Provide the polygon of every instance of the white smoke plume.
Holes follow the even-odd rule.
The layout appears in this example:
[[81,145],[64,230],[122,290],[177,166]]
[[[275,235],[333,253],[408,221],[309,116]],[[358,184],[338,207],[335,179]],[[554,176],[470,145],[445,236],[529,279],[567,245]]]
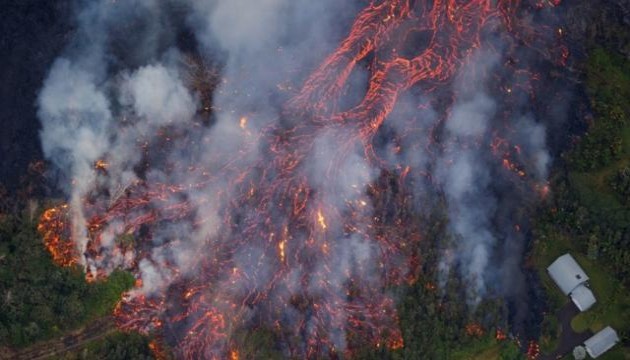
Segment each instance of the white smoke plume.
[[[211,280],[217,286],[203,294],[214,307],[230,309],[226,298],[246,298],[265,291],[274,281],[276,261],[268,258],[269,249],[257,243],[238,247],[234,244],[248,229],[225,226],[227,215],[263,228],[280,229],[286,219],[257,219],[257,205],[225,211],[243,191],[234,189],[248,186],[246,173],[275,160],[263,135],[271,128],[286,129],[305,120],[282,112],[283,105],[297,93],[309,71],[316,67],[348,31],[340,25],[356,14],[356,3],[333,0],[140,0],[118,1],[103,0],[86,3],[78,10],[76,35],[48,73],[38,101],[44,155],[62,172],[62,184],[69,179],[73,185],[65,187],[73,213],[73,239],[88,271],[113,271],[116,267],[135,268],[143,283],[132,295],[158,296],[177,280],[196,280],[202,260],[219,259],[223,254],[206,254],[208,248],[231,249],[230,268]],[[495,122],[501,107],[485,84],[502,59],[497,53],[479,50],[452,85],[457,97],[441,128],[440,110],[425,108],[421,119],[405,117],[419,101],[415,95],[403,94],[386,124],[400,137],[397,143],[384,141],[385,160],[399,173],[409,166],[416,173],[431,174],[432,185],[425,180],[414,182],[416,201],[437,187],[445,196],[453,242],[445,251],[440,270],[445,282],[454,267],[469,284],[469,303],[477,305],[489,288],[492,267],[503,267],[507,273],[519,267],[513,256],[496,266],[497,247],[510,236],[497,229],[499,196],[495,193],[497,168],[501,168],[503,159],[489,155]],[[354,125],[336,126],[331,130],[315,132],[296,171],[311,186],[308,205],[309,223],[300,226],[326,229],[330,235],[306,239],[303,233],[290,234],[285,251],[298,249],[308,255],[311,248],[328,252],[328,260],[308,259],[309,266],[292,267],[283,278],[282,290],[270,296],[287,304],[306,292],[313,303],[319,298],[331,298],[336,311],[327,325],[286,305],[283,322],[305,325],[310,336],[324,325],[336,349],[344,349],[347,341],[343,329],[350,315],[343,309],[348,281],[362,281],[379,291],[378,247],[370,236],[374,207],[368,195],[369,186],[378,179],[380,168],[366,160],[363,147],[351,138]],[[86,198],[107,208],[137,187],[149,193],[155,190],[146,184],[162,189],[169,195],[132,199],[143,206],[129,210],[129,217],[148,217],[172,210],[175,220],[151,226],[151,244],[121,253],[116,245],[121,236],[144,231],[143,226],[127,228],[124,220],[105,223],[98,257],[86,258],[88,239]],[[509,142],[517,143],[525,171],[538,181],[545,180],[550,159],[545,147],[545,128],[524,110],[513,122]],[[202,94],[194,90],[185,63],[193,55],[220,69],[218,85],[212,92],[212,116],[204,114]],[[417,139],[404,134],[411,124],[432,135]],[[352,208],[352,233],[343,225],[342,212]],[[270,213],[287,211],[272,197]],[[352,87],[364,81],[367,73],[358,70]],[[266,173],[260,177],[276,177],[283,181],[282,174]],[[105,161],[104,169],[95,171],[97,161]],[[436,146],[433,131],[442,133]],[[180,43],[193,42],[194,51]],[[178,212],[189,214],[188,218],[176,218]],[[269,238],[282,236],[270,231]],[[253,316],[251,308],[243,317]],[[259,190],[251,185],[252,194]]]
[[[499,214],[500,189],[505,180],[497,176],[497,169],[505,168],[506,160],[501,158],[501,154],[491,155],[490,146],[493,140],[497,113],[499,105],[488,92],[487,83],[495,70],[500,66],[500,53],[481,49],[472,57],[469,64],[461,69],[453,88],[458,96],[445,122],[442,154],[436,159],[435,181],[446,197],[450,227],[455,240],[444,252],[440,267],[440,277],[442,285],[446,282],[451,269],[455,267],[470,286],[467,290],[469,303],[476,306],[486,295],[489,287],[494,287],[493,291],[505,294],[514,291],[513,287],[523,286],[517,281],[503,283],[499,289],[494,284],[497,270],[507,274],[518,274],[522,252],[522,236],[513,232],[513,227],[518,226],[514,218],[511,223],[499,219],[503,216],[511,217],[513,209],[506,206],[502,207],[503,214]],[[526,167],[524,174],[539,182],[546,180],[550,159],[546,146],[545,126],[534,121],[531,116],[522,116],[508,120],[511,127],[509,141],[517,147],[519,159]],[[505,253],[497,254],[499,245],[513,243]],[[502,265],[497,265],[496,256],[501,258]],[[508,229],[500,227],[508,225]],[[497,223],[503,224],[497,228]]]
[[56,166],[67,171],[67,178],[74,184],[70,190],[70,200],[75,221],[72,233],[81,254],[85,251],[87,240],[85,232],[85,219],[81,211],[82,202],[95,178],[93,167],[94,162],[103,157],[109,146],[108,138],[112,116],[110,109],[110,103],[104,92],[98,85],[94,75],[91,71],[64,58],[59,58],[51,69],[48,79],[39,97],[39,115],[42,120],[42,140],[43,150],[47,157],[51,159]]
[[[221,228],[221,213],[231,195],[223,193],[239,172],[261,160],[257,136],[264,127],[279,122],[281,105],[297,88],[308,70],[335,46],[342,33],[336,24],[339,14],[352,13],[352,6],[331,0],[317,2],[280,0],[252,1],[243,0],[167,1],[138,0],[121,2],[101,1],[90,2],[77,11],[78,30],[67,49],[51,68],[40,95],[38,105],[42,127],[41,138],[45,154],[67,179],[72,179],[72,186],[66,188],[73,212],[74,238],[83,263],[90,272],[132,265],[138,250],[123,254],[114,251],[117,239],[125,231],[123,222],[109,222],[102,231],[101,258],[85,260],[87,236],[84,200],[89,196],[111,204],[129,188],[143,181],[154,184],[183,184],[179,197],[190,200],[195,226],[185,222],[156,227],[152,234],[153,244],[150,259],[142,258],[137,265],[143,286],[133,292],[151,295],[168,286],[173,277],[170,264],[176,264],[180,275],[195,271],[201,248],[230,230]],[[214,124],[210,127],[198,126],[200,99],[187,86],[183,72],[184,57],[171,31],[177,26],[188,27],[198,42],[203,56],[214,58],[222,65],[221,82],[213,95]],[[341,195],[356,200],[363,195],[372,175],[367,165],[356,155],[342,164],[348,171],[337,176],[338,183],[316,185],[322,200],[342,204]],[[303,170],[319,184],[322,169],[337,157],[326,145],[328,135],[323,134],[313,155],[313,171]],[[271,276],[250,265],[256,249],[250,247],[234,254],[233,263],[263,286]],[[340,274],[349,267],[348,257],[361,247],[359,240],[344,242],[332,252]],[[206,174],[170,171],[168,163],[181,163],[205,169]],[[99,176],[95,170],[96,161],[106,161],[107,177]],[[154,157],[149,151],[166,140],[169,149]],[[219,154],[244,154],[228,165]],[[148,203],[148,208],[164,206],[159,198]],[[346,274],[343,279],[333,279],[341,293]],[[314,279],[310,286],[315,290],[322,279]],[[214,177],[211,184],[206,182],[209,175]],[[319,276],[325,276],[322,265]]]

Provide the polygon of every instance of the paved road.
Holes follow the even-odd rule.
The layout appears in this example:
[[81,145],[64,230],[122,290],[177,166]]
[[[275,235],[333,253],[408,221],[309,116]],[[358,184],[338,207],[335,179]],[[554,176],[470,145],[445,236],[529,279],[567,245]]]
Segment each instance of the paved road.
[[558,345],[555,351],[549,354],[543,354],[540,358],[540,360],[552,360],[559,359],[571,352],[577,346],[582,344],[586,340],[594,334],[590,330],[580,333],[576,333],[571,326],[571,320],[580,313],[579,309],[575,306],[573,302],[570,301],[562,307],[556,314],[556,316],[561,327],[561,332]]

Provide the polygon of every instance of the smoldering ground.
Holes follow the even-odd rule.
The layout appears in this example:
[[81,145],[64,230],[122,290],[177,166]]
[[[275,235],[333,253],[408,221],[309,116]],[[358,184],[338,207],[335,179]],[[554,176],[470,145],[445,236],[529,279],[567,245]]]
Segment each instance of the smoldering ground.
[[[137,0],[124,2],[97,1],[83,4],[76,11],[77,30],[71,43],[51,68],[38,100],[43,152],[63,174],[60,185],[66,192],[73,211],[73,237],[87,271],[112,270],[118,266],[135,266],[143,285],[132,294],[150,296],[162,295],[178,278],[194,278],[208,248],[226,248],[247,229],[224,227],[226,213],[264,229],[282,229],[287,220],[280,210],[276,219],[257,219],[258,205],[230,210],[231,199],[243,195],[231,184],[244,172],[275,160],[267,148],[269,128],[288,128],[301,120],[281,110],[314,67],[339,44],[361,3],[266,0],[168,1]],[[545,181],[550,160],[546,147],[544,123],[564,121],[538,117],[527,93],[515,90],[507,102],[505,88],[514,79],[504,65],[515,50],[498,39],[488,48],[477,49],[449,87],[456,98],[446,109],[432,93],[420,100],[408,95],[397,104],[406,110],[390,116],[388,128],[402,140],[402,151],[392,154],[397,144],[385,139],[375,151],[387,153],[394,172],[410,165],[417,185],[414,199],[420,209],[425,195],[437,191],[445,196],[453,241],[442,249],[446,255],[440,266],[445,282],[454,267],[469,285],[467,301],[473,306],[486,296],[512,296],[523,291],[523,281],[505,281],[520,276],[525,239],[514,220],[529,186]],[[312,186],[307,210],[316,220],[312,223],[345,240],[329,245],[323,237],[313,239],[319,247],[328,247],[331,259],[294,268],[284,277],[285,287],[275,298],[290,303],[293,289],[306,290],[313,298],[343,296],[345,283],[351,280],[348,267],[365,287],[375,286],[376,245],[362,237],[346,236],[345,225],[334,216],[323,216],[357,203],[351,224],[358,234],[369,228],[373,205],[365,193],[382,168],[364,160],[362,148],[343,137],[353,127],[337,126],[333,131],[314,131],[307,156],[297,171]],[[90,236],[87,224],[90,213],[83,202],[115,203],[118,196],[134,186],[176,186],[178,195],[148,200],[146,206],[128,215],[152,214],[165,207],[185,208],[191,217],[153,226],[150,243],[121,255],[113,239],[126,228],[123,222],[110,221],[101,232],[109,237],[100,244],[98,257],[86,256]],[[227,273],[214,280],[217,287],[204,294],[220,309],[220,299],[265,291],[274,280],[275,261],[265,258],[267,249],[248,243],[232,251],[231,264],[243,275],[236,280]],[[212,121],[203,121],[201,94],[192,90],[183,65],[190,54],[180,47],[181,34],[192,34],[195,55],[220,68],[220,81],[212,94]],[[341,311],[327,325],[335,348],[344,349],[346,339],[332,325],[343,324],[350,315]],[[362,97],[366,68],[358,68],[347,102]],[[439,133],[435,139],[404,136],[410,125]],[[313,318],[288,313],[286,323],[305,322],[313,333],[318,330]],[[98,160],[106,161],[106,176],[93,170]],[[498,137],[506,145],[494,153],[491,146]],[[281,171],[263,173],[284,183]],[[307,241],[303,233],[294,233],[293,239]],[[345,153],[335,151],[343,145]],[[504,72],[498,79],[492,75]]]

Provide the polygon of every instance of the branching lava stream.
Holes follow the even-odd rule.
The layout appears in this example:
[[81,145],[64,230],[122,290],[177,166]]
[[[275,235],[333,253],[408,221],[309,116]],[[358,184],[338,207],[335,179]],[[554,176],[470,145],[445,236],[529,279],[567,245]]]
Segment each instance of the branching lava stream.
[[[245,326],[262,326],[272,329],[283,342],[283,349],[289,357],[306,358],[348,356],[362,346],[397,348],[404,346],[394,300],[387,290],[392,286],[416,281],[422,257],[416,250],[421,235],[404,210],[387,217],[378,208],[386,206],[404,209],[410,201],[404,191],[391,200],[372,169],[382,169],[384,161],[374,149],[373,141],[395,107],[400,96],[413,87],[421,87],[426,94],[448,91],[460,69],[468,64],[488,32],[516,38],[530,47],[542,46],[535,41],[537,32],[553,30],[525,28],[517,13],[524,5],[518,0],[386,0],[370,2],[357,16],[348,35],[310,76],[281,112],[287,126],[269,126],[257,133],[249,132],[247,115],[239,119],[245,145],[237,152],[206,155],[224,166],[220,177],[201,167],[182,170],[205,180],[187,184],[138,181],[122,188],[120,194],[85,199],[88,244],[83,255],[73,243],[69,231],[74,220],[68,204],[46,210],[38,227],[55,261],[61,265],[84,264],[90,280],[107,277],[109,257],[120,257],[127,268],[135,272],[139,283],[119,304],[114,313],[120,329],[159,334],[184,359],[239,357],[229,334]],[[142,261],[157,262],[149,245],[152,228],[174,222],[185,222],[197,233],[205,234],[193,256],[191,270],[180,269],[176,263],[168,263],[169,285],[145,292],[139,266]],[[340,102],[353,70],[368,63],[369,76],[367,91],[359,103],[345,110]],[[499,138],[491,149],[507,172],[528,186],[535,182],[511,156],[511,144],[501,144]],[[410,57],[407,40],[410,33],[429,33],[428,42]],[[560,47],[553,51],[541,48],[540,54],[557,63],[566,60],[566,49]],[[311,166],[318,152],[328,151],[333,155],[313,175]],[[200,219],[198,208],[219,209],[220,219]],[[410,168],[403,164],[393,173],[402,189]],[[260,147],[265,155],[244,167],[241,160]],[[349,163],[356,163],[359,176],[349,182],[344,170]],[[102,253],[104,239],[116,238],[113,254]],[[538,1],[531,8],[555,7],[560,1]],[[107,163],[100,162],[93,171],[107,174]],[[134,236],[135,246],[119,240],[123,236]],[[193,189],[199,197],[182,196]],[[538,76],[521,69],[525,78]],[[232,179],[229,183],[218,184],[224,178]],[[207,194],[208,189],[222,189]]]

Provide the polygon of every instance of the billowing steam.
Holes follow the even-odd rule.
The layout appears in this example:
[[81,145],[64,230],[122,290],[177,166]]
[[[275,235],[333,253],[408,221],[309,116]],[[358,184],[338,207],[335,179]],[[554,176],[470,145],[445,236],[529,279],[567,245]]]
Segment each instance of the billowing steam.
[[[454,29],[440,13],[444,4],[435,0],[434,10],[422,1],[375,1],[359,13],[359,3],[334,0],[170,0],[98,1],[86,3],[78,12],[75,37],[49,71],[38,100],[44,154],[58,169],[60,184],[67,192],[71,209],[72,233],[79,260],[93,277],[103,276],[119,266],[133,270],[141,281],[119,315],[121,326],[146,332],[171,319],[180,356],[219,356],[229,342],[229,331],[254,319],[282,325],[299,344],[287,344],[287,353],[310,356],[322,349],[341,352],[348,347],[345,330],[352,326],[365,331],[373,345],[382,336],[390,347],[402,346],[399,332],[384,329],[396,326],[395,306],[385,290],[390,283],[399,284],[410,270],[404,257],[396,254],[402,239],[375,215],[376,204],[375,184],[383,170],[399,174],[412,187],[415,208],[421,208],[425,195],[437,192],[445,197],[453,241],[442,250],[441,277],[445,283],[456,267],[469,285],[469,304],[477,304],[495,282],[496,270],[518,274],[523,238],[507,219],[517,208],[501,209],[504,195],[515,188],[544,182],[550,158],[545,148],[545,129],[527,109],[527,98],[504,104],[505,92],[497,94],[493,74],[504,66],[507,44],[502,40],[480,46],[476,35],[460,34],[462,48],[475,51],[445,54],[442,60],[420,56],[412,62],[394,59],[412,21],[446,25],[432,40],[435,54],[448,48],[441,37]],[[454,97],[447,105],[438,91],[417,96],[405,92],[425,77]],[[475,1],[466,9],[474,19],[497,16],[487,1]],[[384,122],[393,135],[380,143],[371,141]],[[199,76],[190,68],[216,70],[216,78]],[[363,66],[369,51],[383,60]],[[360,13],[348,39],[346,23]],[[215,83],[206,93],[194,85]],[[413,128],[432,135],[409,136]],[[522,244],[503,251],[501,245],[513,242]],[[509,289],[493,287],[496,293],[510,293]],[[138,316],[137,308],[152,309]]]
[[[487,91],[487,77],[495,71],[500,64],[499,54],[480,50],[473,58],[473,66],[463,67],[454,85],[457,98],[446,118],[442,153],[436,164],[435,178],[446,197],[451,230],[455,240],[451,248],[447,248],[441,267],[444,282],[451,267],[455,265],[460,269],[461,275],[469,285],[469,302],[478,303],[487,291],[488,281],[497,270],[491,258],[499,242],[495,223],[498,210],[508,213],[516,209],[499,208],[498,199],[502,194],[500,188],[506,180],[496,176],[497,168],[510,167],[510,160],[498,161],[488,149],[496,135],[493,123],[497,123],[497,113],[500,107]],[[525,161],[532,168],[520,174],[526,174],[543,183],[546,178],[549,156],[546,149],[544,126],[536,123],[530,119],[517,113],[518,117],[509,119],[513,131],[510,143],[517,144]],[[521,253],[503,253],[506,260],[521,258]],[[500,270],[508,273],[518,272],[518,262],[511,262],[513,268]],[[514,238],[509,235],[502,241],[513,242]],[[516,216],[510,226],[518,226]],[[495,289],[503,292],[507,289]]]

